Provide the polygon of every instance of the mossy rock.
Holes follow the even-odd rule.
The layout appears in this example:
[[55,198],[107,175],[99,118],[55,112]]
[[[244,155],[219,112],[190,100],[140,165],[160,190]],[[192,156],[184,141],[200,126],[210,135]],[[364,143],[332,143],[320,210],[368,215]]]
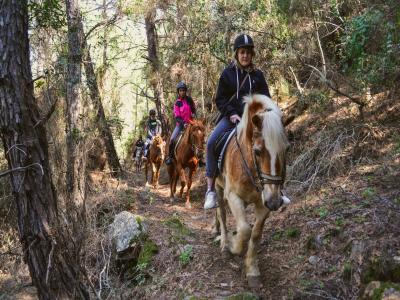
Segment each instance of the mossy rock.
[[373,259],[366,267],[365,266],[361,276],[362,283],[367,284],[372,281],[388,281],[398,283],[400,283],[400,263],[391,258],[387,256],[384,256]]
[[388,299],[395,300],[400,299],[400,284],[391,282],[386,282],[372,281],[367,285],[361,298],[359,299],[364,300],[383,300]]
[[144,241],[139,254],[137,264],[140,265],[145,266],[149,265],[153,256],[158,253],[158,248],[156,244],[151,240],[148,238],[147,237]]

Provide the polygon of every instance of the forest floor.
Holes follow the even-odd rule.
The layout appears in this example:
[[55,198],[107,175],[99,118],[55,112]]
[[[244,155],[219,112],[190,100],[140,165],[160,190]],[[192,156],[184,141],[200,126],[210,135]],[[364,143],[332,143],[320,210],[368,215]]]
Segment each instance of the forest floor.
[[[259,255],[259,263],[262,276],[263,288],[256,291],[248,289],[243,269],[243,258],[236,257],[226,260],[221,255],[219,245],[212,234],[212,225],[215,211],[202,210],[205,183],[203,170],[197,173],[191,193],[192,209],[186,208],[183,199],[170,203],[167,173],[163,170],[158,190],[144,185],[143,173],[128,172],[127,179],[118,181],[107,179],[103,174],[93,172],[89,210],[96,214],[95,219],[102,218],[103,227],[94,229],[101,233],[111,223],[115,213],[126,210],[143,217],[148,227],[150,239],[155,243],[158,249],[148,266],[135,273],[135,278],[128,282],[114,280],[103,293],[108,295],[108,299],[312,299],[357,299],[365,286],[370,280],[400,281],[399,275],[385,270],[385,263],[390,258],[400,259],[400,122],[400,100],[378,103],[361,125],[355,121],[350,111],[343,111],[340,104],[322,119],[316,120],[312,113],[290,125],[292,149],[287,192],[292,200],[291,204],[271,213],[264,228]],[[34,299],[25,267],[19,259],[17,267],[18,272],[11,268],[10,261],[0,271],[0,299]],[[229,229],[234,230],[232,215],[228,214]],[[248,206],[249,222],[253,222],[252,207]]]

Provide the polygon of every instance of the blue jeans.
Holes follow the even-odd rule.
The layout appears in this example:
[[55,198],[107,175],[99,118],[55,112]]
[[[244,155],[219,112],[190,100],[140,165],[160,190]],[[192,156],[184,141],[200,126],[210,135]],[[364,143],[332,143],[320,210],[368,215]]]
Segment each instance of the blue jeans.
[[184,128],[184,126],[180,124],[177,124],[171,135],[170,140],[170,144],[175,142],[176,139],[179,134]]
[[215,176],[218,161],[218,157],[216,157],[214,149],[216,141],[221,134],[226,131],[230,128],[234,127],[234,125],[227,117],[223,117],[218,123],[213,131],[210,135],[207,142],[206,155],[206,176],[211,178]]

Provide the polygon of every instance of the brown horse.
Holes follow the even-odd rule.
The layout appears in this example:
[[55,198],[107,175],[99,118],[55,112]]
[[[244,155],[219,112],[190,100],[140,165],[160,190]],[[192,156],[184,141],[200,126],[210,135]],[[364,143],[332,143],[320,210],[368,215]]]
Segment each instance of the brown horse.
[[[216,216],[216,222],[217,230],[221,232],[221,249],[223,253],[228,251],[233,254],[241,255],[247,247],[245,258],[245,271],[250,287],[261,287],[260,273],[257,261],[257,254],[264,224],[271,210],[276,210],[282,205],[281,187],[284,183],[286,166],[285,157],[288,144],[281,118],[281,111],[268,97],[261,95],[246,96],[246,103],[242,119],[237,128],[237,137],[232,138],[227,147],[222,171],[216,179],[216,187],[219,203]],[[226,204],[229,205],[236,223],[236,235],[228,234],[226,222]],[[255,207],[255,223],[252,229],[246,220],[245,206],[253,203]]]
[[149,150],[148,157],[145,164],[145,171],[146,185],[148,185],[148,169],[150,164],[151,166],[151,183],[155,189],[158,187],[158,182],[160,173],[160,169],[162,164],[164,160],[165,152],[165,144],[161,136],[158,135],[154,137]]
[[168,166],[168,171],[170,179],[170,195],[171,201],[174,201],[174,197],[178,180],[179,178],[181,183],[180,196],[182,198],[184,189],[186,182],[185,169],[188,168],[189,170],[187,185],[187,189],[185,197],[186,203],[186,207],[191,208],[190,199],[190,191],[192,183],[192,179],[193,175],[197,169],[199,162],[199,158],[204,152],[205,128],[202,121],[198,120],[194,120],[186,127],[182,137],[176,149],[176,155],[172,164]]

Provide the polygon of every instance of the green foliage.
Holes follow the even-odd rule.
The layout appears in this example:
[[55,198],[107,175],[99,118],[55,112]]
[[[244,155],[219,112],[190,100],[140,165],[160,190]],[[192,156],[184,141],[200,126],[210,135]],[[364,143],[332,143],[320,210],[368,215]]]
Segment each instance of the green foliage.
[[64,9],[64,1],[58,0],[47,0],[39,1],[31,0],[28,2],[28,6],[30,17],[30,23],[34,23],[36,27],[59,29],[66,25],[66,15]]
[[317,209],[317,212],[320,218],[324,219],[325,218],[329,215],[329,210],[325,207],[321,207]]
[[141,268],[146,267],[150,264],[152,258],[157,252],[158,254],[158,248],[156,244],[151,240],[148,238],[146,238],[143,245],[138,258],[138,264]]
[[182,266],[186,266],[190,261],[193,257],[193,246],[189,245],[188,244],[180,254],[179,257],[179,261]]
[[278,229],[278,230],[275,231],[272,235],[272,240],[277,241],[281,240],[283,238],[284,234],[284,232],[283,231]]
[[179,234],[184,236],[187,235],[191,234],[190,230],[184,225],[177,214],[175,214],[162,222],[164,223],[164,224],[178,232]]
[[[399,46],[400,38],[398,26],[394,21],[387,17],[384,11],[378,8],[371,8],[363,14],[350,19],[345,26],[345,33],[342,37],[343,45],[343,69],[348,75],[352,75],[358,79],[359,83],[363,86],[371,85],[375,86],[379,85],[390,86],[394,83],[393,77],[396,72],[399,61],[399,56],[400,50]],[[396,12],[399,13],[399,7]]]
[[364,189],[362,193],[362,195],[363,197],[369,199],[367,198],[371,198],[375,196],[376,194],[376,192],[375,188],[371,187],[367,187],[369,188]]
[[342,275],[343,279],[347,281],[350,281],[354,270],[353,271],[353,267],[351,263],[352,262],[345,262],[344,267],[343,265],[343,270]]
[[254,294],[247,292],[246,292],[238,294],[229,296],[223,299],[226,300],[256,300],[260,298]]
[[296,238],[300,236],[300,230],[296,228],[290,228],[286,230],[286,236],[290,238]]

